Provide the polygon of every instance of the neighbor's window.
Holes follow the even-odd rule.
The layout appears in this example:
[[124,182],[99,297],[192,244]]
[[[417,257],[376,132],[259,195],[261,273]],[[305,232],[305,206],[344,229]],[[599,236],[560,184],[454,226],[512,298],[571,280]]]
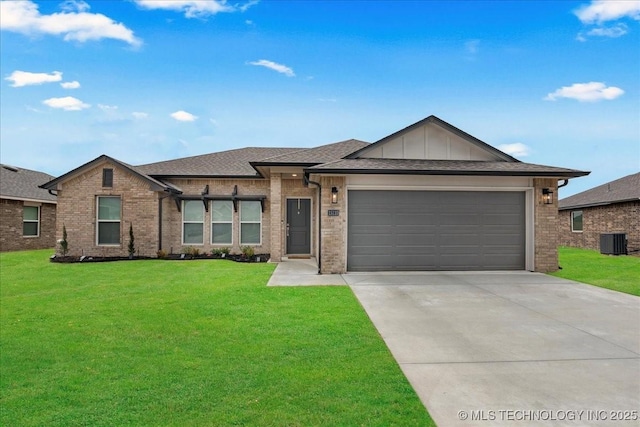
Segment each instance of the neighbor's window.
[[183,217],[183,244],[203,244],[204,208],[203,202],[199,200],[185,200],[182,207]]
[[214,200],[212,203],[212,229],[211,236],[212,244],[232,244],[233,205],[232,200]]
[[35,237],[39,236],[39,228],[40,208],[36,206],[23,206],[23,236],[28,237]]
[[243,245],[259,245],[261,242],[261,220],[262,214],[261,203],[258,201],[241,201],[240,210],[240,243]]
[[572,211],[571,214],[571,226],[572,232],[582,232],[583,230],[583,212],[581,211]]
[[121,201],[120,197],[98,197],[97,200],[98,207],[97,222],[97,241],[98,245],[120,245],[120,239],[121,205]]

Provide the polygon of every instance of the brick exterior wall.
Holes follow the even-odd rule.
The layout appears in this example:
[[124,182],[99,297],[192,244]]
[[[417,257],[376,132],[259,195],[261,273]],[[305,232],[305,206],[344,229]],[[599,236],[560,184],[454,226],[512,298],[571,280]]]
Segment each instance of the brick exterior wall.
[[[252,246],[256,254],[265,253],[270,253],[271,247],[271,206],[270,199],[271,193],[268,180],[260,179],[175,179],[167,181],[181,189],[185,195],[200,195],[207,184],[209,187],[209,195],[231,196],[237,184],[238,195],[257,196],[267,196],[262,216],[261,233],[261,244]],[[191,246],[198,249],[202,252],[209,252],[216,248],[228,247],[235,254],[241,253],[240,234],[240,201],[238,205],[238,211],[233,213],[232,237],[233,245],[211,245],[211,209],[209,203],[209,211],[204,213],[204,244],[182,244],[182,212],[179,212],[174,199],[168,198],[163,201],[163,232],[162,249],[168,253],[179,253],[187,247]]]
[[[346,196],[346,177],[322,177],[320,182],[322,186],[321,217],[322,243],[322,258],[321,273],[325,274],[346,273],[346,229],[347,225]],[[331,188],[335,186],[338,190],[338,197],[337,204],[331,203]],[[328,210],[339,210],[339,216],[328,216]]]
[[[137,253],[142,256],[155,256],[158,233],[158,193],[151,190],[148,182],[109,162],[104,162],[62,183],[58,193],[58,209],[56,231],[57,239],[61,239],[63,226],[66,226],[69,249],[68,255],[77,256],[83,255],[92,256],[128,256],[129,225],[132,223]],[[97,196],[121,196],[121,208],[120,245],[98,246],[96,240]],[[109,188],[102,188],[102,168],[113,168],[113,186]]]
[[50,248],[54,248],[56,244],[55,232],[56,228],[56,204],[44,203],[40,204],[26,202],[30,206],[40,205],[40,213],[39,236],[35,237],[27,237],[23,236],[23,206],[25,205],[24,201],[5,199],[0,199],[0,252],[8,251],[29,250]]
[[[557,187],[557,179],[534,179],[534,211],[535,245],[534,254],[535,271],[544,273],[558,270],[558,253],[557,248],[558,244],[557,227],[558,222]],[[548,188],[554,192],[553,197],[553,204],[544,204],[541,195],[543,188]]]
[[[620,203],[604,206],[592,207],[560,211],[558,230],[560,245],[587,249],[600,250],[600,234],[607,233],[625,233],[627,237],[627,247],[629,254],[638,254],[640,250],[640,201]],[[583,232],[571,232],[571,211],[583,211]]]
[[[215,248],[229,247],[232,253],[240,253],[240,209],[233,214],[233,245],[211,245],[211,208],[204,213],[203,244],[182,244],[182,214],[178,209],[174,200],[165,193],[151,190],[149,182],[108,161],[81,173],[61,184],[58,193],[58,210],[56,222],[56,240],[61,238],[63,224],[67,227],[70,255],[115,256],[127,256],[129,224],[133,224],[137,253],[143,256],[155,256],[159,247],[168,253],[180,253],[188,246],[196,247],[202,252],[209,252]],[[237,185],[239,195],[266,196],[261,227],[261,244],[253,246],[256,253],[271,253],[273,261],[279,261],[286,253],[286,198],[311,198],[312,255],[317,255],[318,220],[321,222],[322,273],[346,273],[346,235],[347,229],[346,180],[344,176],[315,177],[322,185],[321,215],[318,219],[317,188],[312,185],[306,187],[301,179],[284,179],[282,174],[273,173],[269,179],[174,179],[169,181],[182,190],[185,195],[200,195],[208,184],[210,196],[217,195],[230,196]],[[557,179],[534,179],[535,270],[541,272],[558,270],[557,248],[558,241]],[[120,245],[102,246],[96,244],[96,200],[97,196],[120,196],[122,200]],[[114,169],[113,188],[102,188],[102,171],[105,167]],[[546,206],[541,199],[541,192],[544,187],[554,190],[554,203]],[[338,187],[338,204],[331,204],[331,187]],[[339,210],[339,216],[328,216],[328,210]],[[160,205],[162,210],[162,223],[159,227]],[[638,204],[633,207],[637,219]]]

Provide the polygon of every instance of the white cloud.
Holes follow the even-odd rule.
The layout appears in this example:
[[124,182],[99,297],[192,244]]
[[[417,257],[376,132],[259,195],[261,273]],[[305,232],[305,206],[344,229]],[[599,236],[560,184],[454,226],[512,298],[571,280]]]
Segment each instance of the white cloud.
[[55,98],[49,98],[42,103],[52,108],[61,109],[68,111],[77,111],[85,109],[90,107],[90,105],[83,102],[76,98],[67,96],[69,97]]
[[81,84],[77,81],[73,81],[71,82],[66,82],[60,83],[61,87],[65,89],[75,89],[80,88]]
[[294,71],[290,67],[280,64],[268,60],[262,59],[257,61],[249,62],[250,65],[260,66],[268,68],[280,73],[284,74],[289,77],[294,77],[295,75]]
[[547,95],[543,100],[554,101],[560,98],[568,98],[577,100],[583,102],[594,102],[602,100],[612,100],[624,94],[623,90],[617,87],[611,86],[607,87],[604,82],[591,82],[587,83],[576,83],[570,86],[565,86]]
[[20,87],[32,85],[38,85],[53,82],[57,82],[62,80],[62,72],[54,71],[50,74],[44,73],[35,73],[17,70],[4,79],[12,82],[12,87]]
[[530,147],[522,143],[512,143],[510,144],[503,144],[498,146],[498,149],[512,156],[517,157],[525,157],[529,155],[531,151]]
[[582,23],[588,26],[596,26],[585,32],[580,32],[575,39],[582,42],[586,41],[588,36],[618,38],[628,33],[628,28],[625,23],[619,22],[611,26],[604,25],[605,23],[619,20],[625,18],[640,20],[640,1],[636,0],[593,0],[590,4],[582,6],[573,12]]
[[195,121],[198,117],[192,114],[182,110],[180,110],[171,114],[170,116],[176,120],[179,121],[187,122],[191,122]]
[[27,1],[0,1],[0,29],[30,35],[38,34],[61,35],[65,41],[72,41],[84,42],[90,40],[112,39],[121,40],[131,45],[136,46],[140,45],[142,41],[135,37],[133,31],[128,28],[121,23],[117,23],[110,18],[102,14],[88,13],[89,5],[82,1],[68,1],[62,4],[62,12],[43,16],[38,9],[38,5],[29,0]]
[[229,5],[226,0],[211,0],[207,1],[199,0],[135,0],[136,4],[145,9],[153,10],[156,9],[169,10],[184,13],[186,18],[203,18],[225,12],[229,13],[238,11],[243,12],[252,6],[258,3],[258,1],[250,1],[242,5]]
[[597,27],[590,30],[585,34],[591,36],[595,36],[615,38],[620,37],[628,33],[628,26],[623,23],[619,23],[611,27]]
[[636,20],[640,20],[640,1],[636,0],[594,0],[588,5],[584,5],[573,12],[584,24],[602,23],[609,21],[613,21],[627,17]]
[[132,115],[136,120],[142,120],[148,118],[148,113],[142,112],[133,112]]
[[98,108],[105,112],[110,112],[114,111],[118,109],[118,106],[113,106],[102,104],[98,104]]

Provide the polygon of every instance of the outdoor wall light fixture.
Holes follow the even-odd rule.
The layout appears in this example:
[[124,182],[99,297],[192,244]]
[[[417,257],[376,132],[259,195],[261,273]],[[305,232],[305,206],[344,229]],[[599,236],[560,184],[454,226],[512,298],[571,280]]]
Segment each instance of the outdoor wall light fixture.
[[331,203],[333,204],[337,204],[338,200],[338,191],[337,187],[332,187],[331,190]]
[[542,191],[542,200],[544,204],[553,204],[553,191],[548,188],[543,188]]

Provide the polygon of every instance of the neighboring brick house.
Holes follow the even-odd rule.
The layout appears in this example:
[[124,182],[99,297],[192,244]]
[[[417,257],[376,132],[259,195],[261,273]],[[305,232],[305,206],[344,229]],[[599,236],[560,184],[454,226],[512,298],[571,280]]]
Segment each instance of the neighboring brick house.
[[58,195],[57,233],[67,226],[70,255],[120,256],[127,255],[128,229],[132,226],[140,255],[153,256],[159,250],[177,253],[192,245],[202,252],[227,247],[237,253],[245,246],[253,246],[256,253],[269,253],[275,263],[290,257],[316,257],[321,273],[376,270],[519,270],[552,271],[557,269],[557,180],[582,176],[589,172],[523,163],[432,115],[373,144],[353,139],[313,148],[245,148],[136,166],[103,155],[43,185]]
[[623,233],[627,235],[627,249],[630,254],[638,254],[640,250],[640,173],[635,173],[563,199],[559,201],[559,241],[561,245],[566,246],[600,250],[600,234]]
[[51,180],[53,177],[44,173],[6,165],[0,165],[0,251],[9,251],[51,248],[55,247],[56,225],[56,197],[38,186]]

